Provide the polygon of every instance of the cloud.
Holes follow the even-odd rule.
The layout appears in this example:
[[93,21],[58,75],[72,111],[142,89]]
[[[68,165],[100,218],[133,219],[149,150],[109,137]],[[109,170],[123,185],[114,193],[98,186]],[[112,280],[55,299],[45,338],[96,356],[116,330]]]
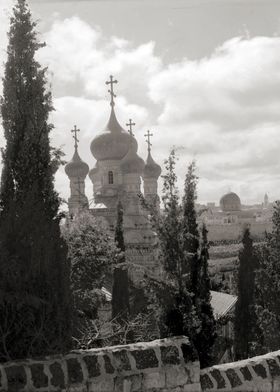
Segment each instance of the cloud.
[[[118,79],[116,109],[120,123],[124,126],[130,117],[137,123],[135,130],[141,156],[146,156],[145,132],[149,129],[153,132],[153,156],[161,165],[173,145],[179,147],[178,178],[180,187],[182,187],[188,162],[195,157],[199,170],[199,200],[204,201],[218,200],[229,188],[239,193],[243,201],[260,201],[267,190],[272,198],[279,198],[280,180],[279,174],[278,147],[280,143],[280,37],[234,37],[213,50],[210,56],[194,60],[183,58],[177,62],[165,64],[156,49],[156,43],[151,41],[136,45],[132,42],[116,36],[108,36],[97,26],[91,26],[78,17],[64,18],[56,14],[52,24],[43,37],[48,45],[40,51],[38,57],[41,63],[48,66],[54,97],[54,105],[56,109],[51,118],[56,128],[52,136],[54,145],[64,145],[67,160],[71,158],[73,147],[70,131],[75,123],[81,129],[80,140],[80,152],[91,168],[95,164],[89,148],[92,138],[105,127],[109,117],[108,92],[104,83],[111,73]],[[65,198],[68,193],[68,180],[61,169],[57,176],[57,187]],[[87,182],[88,196],[92,195],[91,184]]]

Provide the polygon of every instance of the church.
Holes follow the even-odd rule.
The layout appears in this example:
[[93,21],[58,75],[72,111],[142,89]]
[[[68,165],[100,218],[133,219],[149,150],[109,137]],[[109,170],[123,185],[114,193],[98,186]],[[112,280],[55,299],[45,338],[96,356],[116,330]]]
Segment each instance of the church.
[[[148,212],[143,206],[139,196],[143,185],[144,196],[146,200],[159,208],[158,179],[161,173],[161,167],[153,160],[151,152],[151,134],[149,130],[146,135],[148,148],[146,162],[137,153],[138,145],[132,129],[135,124],[129,119],[126,130],[119,124],[115,111],[115,100],[114,85],[118,82],[110,75],[110,80],[106,82],[109,88],[111,110],[109,120],[103,131],[96,135],[90,145],[91,152],[96,161],[95,165],[90,171],[88,164],[83,161],[78,152],[78,140],[77,135],[79,131],[75,125],[73,130],[75,143],[73,156],[71,160],[65,167],[65,171],[70,181],[70,196],[68,200],[69,212],[72,216],[83,210],[87,209],[95,216],[105,219],[110,229],[114,230],[116,224],[118,205],[122,205],[123,213],[123,227],[126,250],[126,258],[128,262],[130,275],[136,279],[142,276],[147,270],[152,274],[158,275],[160,271],[158,259],[158,243],[156,235],[149,220]],[[89,207],[88,199],[85,193],[85,181],[88,175],[93,185],[93,195],[95,203],[93,208]]]

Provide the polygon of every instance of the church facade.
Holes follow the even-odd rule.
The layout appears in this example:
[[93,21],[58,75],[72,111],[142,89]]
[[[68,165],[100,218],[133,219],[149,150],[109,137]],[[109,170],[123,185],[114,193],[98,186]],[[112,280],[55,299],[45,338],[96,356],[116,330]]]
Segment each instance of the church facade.
[[[70,181],[69,213],[73,216],[83,210],[89,210],[93,215],[105,219],[111,230],[115,229],[118,207],[123,209],[123,226],[126,251],[126,258],[128,262],[130,274],[136,279],[143,275],[146,270],[155,275],[159,275],[158,250],[158,243],[156,234],[153,230],[148,215],[148,211],[143,207],[140,195],[143,186],[145,200],[159,207],[159,199],[157,189],[157,184],[162,168],[152,159],[150,138],[152,134],[148,131],[147,135],[148,151],[146,162],[138,154],[138,145],[132,131],[134,124],[130,118],[127,124],[130,130],[125,130],[118,121],[115,111],[115,94],[113,88],[117,81],[110,75],[110,80],[106,82],[109,86],[111,112],[108,122],[103,131],[95,136],[90,145],[91,152],[96,161],[95,165],[90,171],[88,166],[80,157],[78,151],[77,127],[73,129],[75,144],[75,150],[72,160],[65,166],[65,171]],[[93,185],[93,194],[95,206],[90,209],[85,190],[85,180],[88,175]]]

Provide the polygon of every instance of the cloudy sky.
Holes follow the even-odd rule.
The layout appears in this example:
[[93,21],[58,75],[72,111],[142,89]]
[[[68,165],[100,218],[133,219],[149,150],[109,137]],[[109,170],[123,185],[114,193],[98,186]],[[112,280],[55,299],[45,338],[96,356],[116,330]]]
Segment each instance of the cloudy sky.
[[[237,192],[244,203],[261,202],[266,191],[272,201],[280,197],[280,2],[267,0],[119,0],[64,1],[28,0],[34,17],[38,22],[39,37],[48,44],[38,55],[41,63],[48,66],[48,76],[52,87],[55,110],[51,119],[55,126],[52,138],[53,145],[63,146],[67,159],[71,159],[73,147],[70,131],[75,123],[80,129],[80,156],[92,167],[95,162],[89,151],[90,140],[106,126],[110,109],[107,88],[104,83],[112,73],[118,80],[116,110],[119,121],[123,126],[131,117],[137,124],[134,131],[139,143],[139,154],[146,158],[146,146],[144,135],[149,128],[153,133],[153,156],[161,165],[173,146],[177,147],[180,159],[177,166],[180,187],[182,186],[188,163],[195,157],[198,166],[199,182],[199,202],[218,201],[222,194],[230,190]],[[11,12],[12,0],[0,0],[0,74],[5,60],[6,33]],[[62,168],[57,177],[56,185],[62,196],[67,198],[69,193],[68,180]],[[92,188],[89,179],[87,185],[88,198],[92,198]],[[0,144],[5,145],[2,134]]]

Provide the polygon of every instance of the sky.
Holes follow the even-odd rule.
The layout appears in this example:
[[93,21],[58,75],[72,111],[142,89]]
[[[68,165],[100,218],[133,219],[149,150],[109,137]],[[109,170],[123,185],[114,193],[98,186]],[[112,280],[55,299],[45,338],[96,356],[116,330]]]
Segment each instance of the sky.
[[[34,18],[37,22],[38,37],[47,44],[38,54],[38,59],[42,65],[48,67],[48,80],[52,90],[55,110],[50,119],[55,126],[52,136],[52,144],[64,149],[66,161],[71,159],[74,146],[70,130],[76,124],[80,130],[79,139],[79,153],[92,169],[95,163],[89,147],[91,140],[104,129],[109,117],[110,110],[108,89],[105,83],[111,73],[118,81],[115,91],[117,95],[115,110],[120,123],[124,128],[130,117],[136,124],[134,131],[139,146],[138,153],[145,159],[147,155],[147,146],[144,135],[148,129],[153,133],[152,152],[154,159],[163,166],[163,161],[167,158],[172,147],[177,149],[178,160],[177,164],[178,186],[182,190],[186,171],[191,160],[195,159],[198,167],[198,202],[219,202],[220,196],[229,191],[237,192],[244,204],[262,202],[266,191],[272,200],[280,199],[280,2],[269,0],[97,0],[86,1],[28,0]],[[0,0],[0,76],[2,76],[9,23],[13,0]],[[64,198],[69,197],[69,182],[62,167],[56,175],[56,188]],[[86,189],[88,197],[92,199],[92,185],[87,178]],[[0,128],[0,146],[6,145]]]

